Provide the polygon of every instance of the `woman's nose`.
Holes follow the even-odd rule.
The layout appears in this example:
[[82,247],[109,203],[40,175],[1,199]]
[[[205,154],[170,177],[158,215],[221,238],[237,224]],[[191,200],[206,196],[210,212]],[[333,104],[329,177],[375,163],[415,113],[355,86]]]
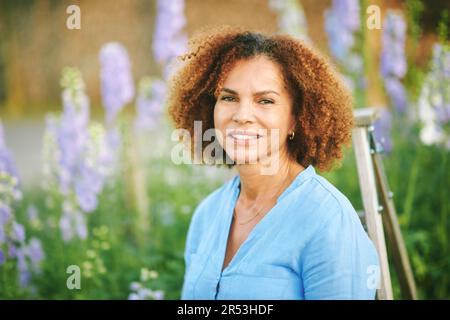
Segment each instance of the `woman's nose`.
[[244,123],[251,122],[254,120],[253,107],[250,102],[241,102],[241,103],[233,115],[232,120],[237,122],[240,123]]

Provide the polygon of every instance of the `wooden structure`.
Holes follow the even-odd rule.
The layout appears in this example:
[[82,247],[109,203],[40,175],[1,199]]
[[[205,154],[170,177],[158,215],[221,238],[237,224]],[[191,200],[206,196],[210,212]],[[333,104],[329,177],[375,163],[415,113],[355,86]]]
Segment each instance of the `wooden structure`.
[[373,134],[374,129],[373,124],[378,116],[378,110],[373,108],[357,109],[354,113],[356,125],[353,130],[353,143],[364,209],[360,216],[365,227],[378,252],[380,261],[380,281],[377,291],[377,298],[383,300],[393,300],[393,295],[385,235],[387,239],[400,285],[403,299],[417,299],[416,287],[407,252],[398,222],[393,199],[393,194],[389,189],[381,157],[382,149],[375,141]]

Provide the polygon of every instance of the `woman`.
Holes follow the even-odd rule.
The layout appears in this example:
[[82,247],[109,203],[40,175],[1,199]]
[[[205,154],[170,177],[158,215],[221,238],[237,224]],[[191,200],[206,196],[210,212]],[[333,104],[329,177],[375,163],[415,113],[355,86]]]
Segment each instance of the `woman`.
[[[201,121],[203,132],[213,129],[219,146],[203,162],[227,163],[237,169],[237,175],[201,202],[194,212],[188,232],[185,253],[186,270],[182,291],[182,299],[374,299],[375,290],[368,279],[371,271],[378,266],[378,258],[375,248],[366,234],[352,205],[344,195],[314,169],[329,170],[335,160],[342,158],[342,146],[350,144],[353,122],[351,97],[330,65],[316,52],[301,42],[287,35],[271,35],[232,28],[223,28],[214,32],[200,33],[190,41],[192,52],[183,57],[185,62],[171,80],[169,112],[177,127],[194,133],[194,121]],[[209,141],[193,141],[191,145],[193,155],[204,155]]]

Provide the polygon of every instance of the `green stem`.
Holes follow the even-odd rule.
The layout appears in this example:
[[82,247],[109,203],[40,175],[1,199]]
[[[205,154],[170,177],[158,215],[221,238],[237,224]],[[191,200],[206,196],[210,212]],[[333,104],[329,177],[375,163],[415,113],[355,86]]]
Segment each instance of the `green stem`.
[[414,199],[416,184],[418,177],[420,166],[420,162],[422,154],[421,149],[423,147],[419,147],[419,151],[416,154],[412,167],[410,175],[408,182],[408,187],[404,203],[405,229],[407,229],[410,223],[412,210],[413,210]]
[[[448,180],[447,178],[448,172],[446,169],[447,164],[448,150],[442,149],[443,158],[442,165],[442,172],[441,176],[442,180],[442,184],[440,192],[441,198],[440,205],[441,203],[441,211],[439,231],[442,248],[442,257],[448,257],[448,242],[447,231],[448,197]],[[443,284],[441,287],[441,297],[446,296],[447,292],[448,277],[448,273],[444,271],[443,278],[441,284]]]

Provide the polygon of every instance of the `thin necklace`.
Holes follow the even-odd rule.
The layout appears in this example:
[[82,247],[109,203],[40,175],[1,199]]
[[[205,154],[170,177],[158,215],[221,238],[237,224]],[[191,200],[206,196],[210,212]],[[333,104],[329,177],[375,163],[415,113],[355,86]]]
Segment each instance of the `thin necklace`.
[[257,214],[252,217],[246,221],[242,222],[238,222],[237,220],[236,211],[235,209],[233,215],[236,221],[239,225],[244,225],[248,223],[258,216],[263,210],[265,208],[263,207],[259,210],[258,210]]
[[[233,215],[236,221],[239,225],[244,225],[248,223],[254,219],[263,212],[263,211],[265,207],[260,207],[262,208],[258,210],[256,214],[249,219],[243,222],[238,222],[237,219],[236,213],[236,209],[233,210]],[[276,196],[279,193],[283,186],[283,184],[281,184],[279,189],[277,191]]]

